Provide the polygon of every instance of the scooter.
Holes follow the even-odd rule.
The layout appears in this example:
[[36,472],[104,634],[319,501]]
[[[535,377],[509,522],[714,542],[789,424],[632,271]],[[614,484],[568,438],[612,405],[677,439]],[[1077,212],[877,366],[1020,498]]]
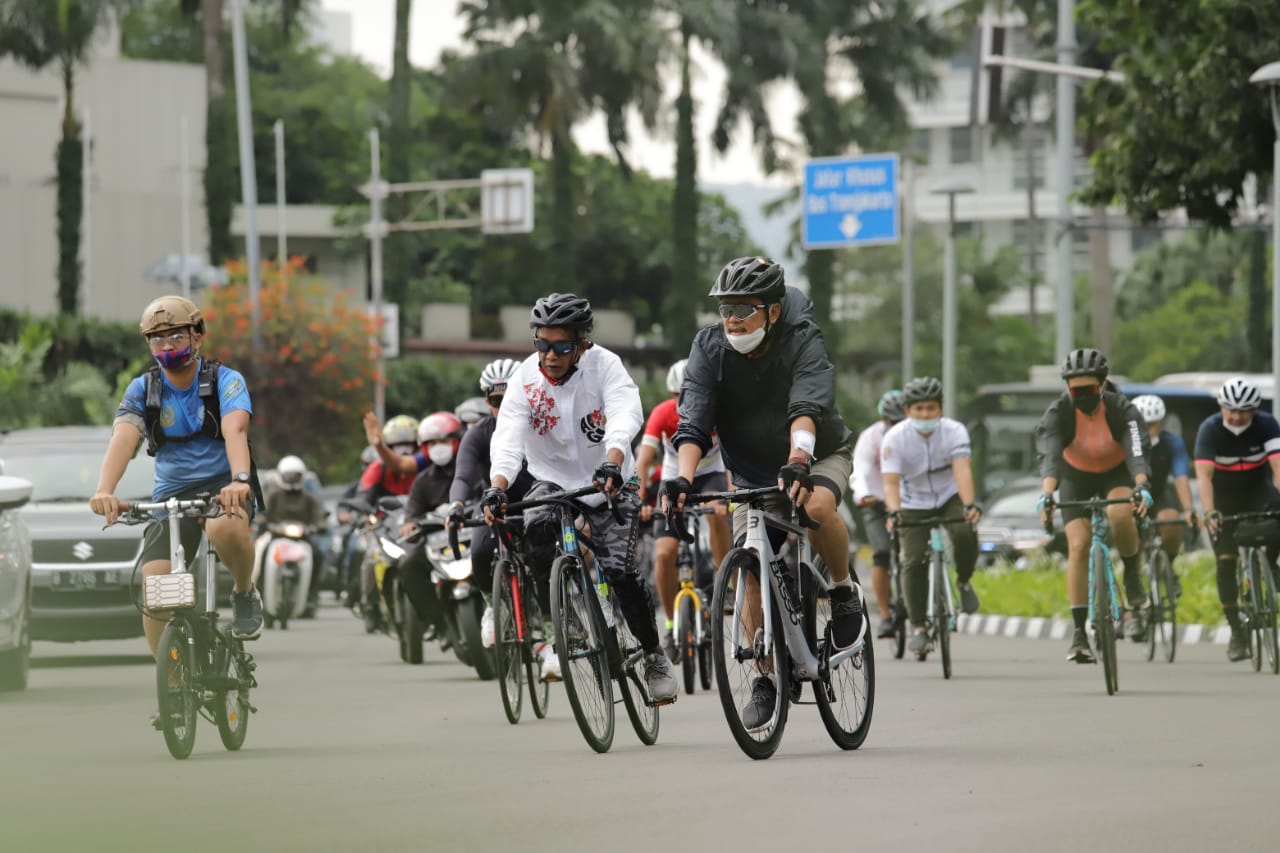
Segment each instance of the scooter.
[[440,530],[427,536],[426,551],[432,566],[432,576],[440,607],[441,628],[460,661],[474,668],[481,680],[492,680],[497,672],[492,650],[483,647],[481,639],[481,621],[486,605],[482,590],[473,581],[473,569],[470,550],[471,540],[466,531],[459,531],[458,552],[451,547],[448,531]]
[[281,630],[287,630],[290,619],[307,617],[309,608],[309,593],[311,588],[315,557],[313,546],[309,538],[315,531],[314,527],[295,522],[270,524],[256,542],[253,581],[262,594],[264,623],[268,629],[278,624]]

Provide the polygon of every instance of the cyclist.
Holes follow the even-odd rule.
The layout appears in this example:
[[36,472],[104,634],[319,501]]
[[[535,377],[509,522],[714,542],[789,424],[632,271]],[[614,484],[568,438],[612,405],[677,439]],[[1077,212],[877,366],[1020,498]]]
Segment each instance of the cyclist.
[[[90,508],[111,524],[120,516],[120,502],[113,493],[144,437],[148,453],[156,458],[153,500],[190,499],[204,493],[215,493],[224,515],[206,520],[182,519],[180,533],[186,555],[196,554],[201,527],[234,578],[232,636],[246,641],[259,638],[263,623],[262,602],[252,583],[253,553],[250,525],[259,492],[249,446],[248,430],[252,409],[248,389],[241,373],[199,355],[206,328],[201,310],[181,296],[163,296],[151,302],[142,313],[140,330],[157,365],[130,382],[120,403]],[[167,522],[156,521],[146,529],[140,560],[144,577],[166,573],[171,570]],[[154,657],[167,618],[143,613],[144,632]]]
[[[665,479],[668,472],[676,472],[678,468],[677,454],[672,442],[679,423],[678,401],[687,359],[682,359],[671,366],[666,377],[667,390],[672,396],[654,407],[646,423],[641,446],[636,459],[636,470],[641,484],[639,490],[641,500],[647,503],[649,499],[647,481],[659,449],[664,450],[660,469],[660,478]],[[679,544],[675,531],[660,514],[654,521],[654,579],[665,615],[664,649],[672,663],[678,662],[678,653],[672,633],[675,601],[679,588],[676,566]],[[694,492],[724,491],[728,485],[716,435],[712,435],[712,449],[699,462],[693,482]],[[730,536],[729,524],[722,505],[717,505],[717,513],[707,518],[712,560],[717,567],[729,550]]]
[[[617,355],[589,340],[594,321],[589,300],[570,294],[553,293],[536,301],[530,316],[536,352],[524,361],[508,383],[517,390],[503,399],[491,445],[491,484],[480,501],[490,525],[505,511],[508,493],[525,462],[536,482],[526,498],[592,484],[612,497],[622,523],[605,507],[603,494],[585,499],[595,557],[618,596],[626,621],[644,649],[644,672],[650,694],[655,701],[673,700],[678,688],[666,656],[662,653],[649,592],[634,560],[640,502],[633,484],[632,439],[644,424],[638,389]],[[545,506],[525,514],[525,536],[535,568],[545,573],[561,534],[557,509]]]
[[378,499],[384,496],[402,496],[408,494],[417,473],[425,469],[429,463],[426,454],[420,450],[416,440],[419,423],[412,417],[404,414],[393,417],[380,430],[376,415],[369,413],[364,416],[366,437],[378,456],[366,469],[360,480],[359,497],[375,507]]
[[490,407],[484,397],[472,397],[464,400],[455,408],[454,413],[463,423],[467,430],[486,417],[490,416]]
[[872,551],[872,584],[878,606],[881,622],[876,635],[880,638],[892,637],[895,626],[890,611],[890,540],[886,525],[887,517],[884,501],[884,486],[881,463],[881,452],[884,436],[891,427],[905,419],[901,391],[893,388],[883,394],[877,404],[878,420],[860,433],[855,444],[853,454],[853,471],[850,482],[853,499],[860,509],[869,545]]
[[1209,417],[1199,426],[1195,446],[1195,467],[1206,525],[1213,539],[1217,566],[1217,586],[1225,617],[1231,628],[1228,657],[1232,662],[1250,657],[1248,637],[1240,622],[1236,565],[1238,553],[1233,526],[1222,524],[1222,515],[1274,508],[1275,500],[1269,484],[1280,490],[1280,426],[1273,415],[1260,411],[1262,396],[1256,385],[1243,378],[1231,378],[1224,383],[1217,395],[1220,412]]
[[[1150,484],[1153,498],[1156,522],[1174,520],[1181,517],[1190,530],[1198,527],[1190,486],[1190,462],[1185,443],[1180,435],[1163,428],[1167,412],[1163,399],[1154,395],[1141,395],[1132,401],[1146,423],[1150,442],[1149,463],[1151,474]],[[1183,530],[1176,525],[1162,525],[1160,530],[1162,545],[1172,565],[1183,545]],[[1175,598],[1182,593],[1176,572],[1173,577],[1173,594]],[[1173,488],[1169,488],[1171,477]]]
[[[808,537],[829,570],[833,584],[830,594],[834,643],[840,650],[856,644],[866,632],[861,590],[849,569],[848,530],[837,510],[852,471],[851,433],[840,416],[835,399],[835,373],[807,296],[786,284],[783,267],[768,258],[744,257],[730,261],[719,273],[709,296],[716,298],[722,322],[702,329],[695,337],[686,367],[679,405],[680,422],[673,443],[677,449],[677,469],[664,472],[664,504],[668,512],[680,512],[697,474],[699,461],[713,449],[712,433],[717,431],[726,466],[738,488],[780,488],[770,509],[786,517],[793,501],[820,525]],[[741,719],[749,730],[769,724],[778,690],[768,673],[760,672]],[[747,624],[761,625],[758,587],[753,583],[749,589],[752,611]],[[748,506],[735,508],[734,536],[742,540]]]
[[[263,520],[266,524],[296,522],[313,527],[318,533],[325,525],[327,513],[319,499],[303,487],[306,470],[304,461],[296,455],[284,456],[278,463],[276,470],[279,487],[266,492]],[[320,536],[311,536],[308,540],[315,555],[306,614],[313,616],[318,603],[320,567],[324,558],[324,552]],[[259,547],[264,550],[269,542],[270,533],[260,538],[255,548],[255,554]]]
[[914,629],[907,648],[918,655],[929,650],[926,625],[930,528],[924,527],[899,527],[899,522],[917,520],[933,516],[952,518],[964,517],[962,521],[945,525],[954,549],[957,585],[964,613],[977,613],[980,603],[971,581],[977,563],[978,545],[975,527],[982,514],[977,504],[971,465],[970,433],[961,422],[942,416],[943,388],[935,377],[914,378],[904,386],[901,397],[907,419],[888,430],[882,443],[881,460],[888,528],[899,531],[908,616]]
[[[1125,594],[1128,604],[1126,633],[1133,639],[1142,639],[1142,620],[1136,611],[1147,603],[1140,572],[1140,541],[1134,514],[1145,516],[1153,504],[1148,457],[1148,440],[1139,410],[1107,381],[1110,367],[1105,356],[1096,349],[1084,348],[1069,352],[1060,371],[1067,388],[1047,409],[1035,431],[1044,492],[1037,503],[1046,524],[1055,505],[1054,492],[1059,490],[1062,501],[1087,500],[1096,496],[1112,499],[1133,497],[1134,507],[1119,504],[1106,507],[1114,544],[1122,556]],[[1075,507],[1062,510],[1068,549],[1068,594],[1075,629],[1066,660],[1091,664],[1095,659],[1085,630],[1088,617],[1088,562],[1092,536],[1089,510]]]

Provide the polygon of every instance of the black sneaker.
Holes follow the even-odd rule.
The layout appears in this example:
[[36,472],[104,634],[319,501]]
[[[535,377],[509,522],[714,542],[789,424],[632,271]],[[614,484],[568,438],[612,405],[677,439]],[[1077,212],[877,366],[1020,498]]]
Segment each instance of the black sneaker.
[[837,650],[847,649],[863,638],[867,627],[867,621],[864,610],[860,585],[855,584],[851,587],[836,585],[830,588],[831,619],[833,643]]
[[1227,651],[1228,659],[1233,662],[1248,659],[1251,655],[1248,633],[1244,628],[1234,628],[1232,629]]
[[1083,664],[1090,664],[1096,662],[1085,630],[1077,627],[1074,632],[1072,644],[1068,652],[1067,660]]
[[261,598],[255,587],[243,593],[233,593],[232,598],[233,613],[231,634],[233,638],[243,640],[254,640],[260,637],[263,625],[263,611]]
[[973,614],[977,613],[980,607],[980,601],[976,592],[973,588],[970,581],[957,583],[960,598],[961,608],[965,614]]
[[751,697],[747,705],[743,708],[741,717],[744,727],[750,732],[755,732],[767,726],[773,720],[777,698],[777,690],[772,680],[766,676],[758,676],[754,683]]

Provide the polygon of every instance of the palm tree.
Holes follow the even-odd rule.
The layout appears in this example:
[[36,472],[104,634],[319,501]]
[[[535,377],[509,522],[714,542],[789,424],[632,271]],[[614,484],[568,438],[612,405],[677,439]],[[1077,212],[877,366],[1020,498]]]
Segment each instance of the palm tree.
[[83,208],[83,145],[75,98],[77,69],[86,61],[88,51],[101,24],[113,13],[124,11],[130,0],[9,0],[0,10],[0,56],[11,56],[22,65],[37,71],[56,63],[63,83],[63,111],[60,139],[56,149],[57,225],[59,249],[57,302],[61,314],[77,313],[81,278],[80,249]]

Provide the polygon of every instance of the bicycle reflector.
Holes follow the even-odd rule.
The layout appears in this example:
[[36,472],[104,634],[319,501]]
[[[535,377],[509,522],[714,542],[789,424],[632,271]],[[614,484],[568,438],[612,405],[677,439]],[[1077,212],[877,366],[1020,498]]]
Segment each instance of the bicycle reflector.
[[196,584],[194,575],[186,572],[148,576],[144,578],[143,597],[144,610],[153,611],[162,611],[194,608],[196,596]]

